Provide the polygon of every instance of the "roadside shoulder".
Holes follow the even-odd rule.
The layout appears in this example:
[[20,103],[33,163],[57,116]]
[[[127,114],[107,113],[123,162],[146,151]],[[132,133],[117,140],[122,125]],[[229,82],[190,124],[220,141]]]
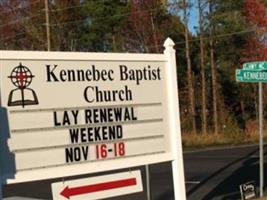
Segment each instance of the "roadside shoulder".
[[257,144],[246,144],[242,145],[228,145],[216,147],[198,148],[200,149],[194,148],[184,148],[184,154],[195,153],[199,152],[212,151],[220,150],[229,149],[237,149],[242,148],[255,147],[259,145]]

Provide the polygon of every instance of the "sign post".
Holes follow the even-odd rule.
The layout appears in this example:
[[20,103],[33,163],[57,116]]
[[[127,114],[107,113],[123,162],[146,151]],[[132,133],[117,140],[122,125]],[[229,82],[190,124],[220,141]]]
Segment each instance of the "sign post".
[[7,151],[1,151],[1,160],[6,163],[1,167],[2,173],[1,183],[5,184],[64,177],[121,169],[169,161],[172,163],[175,199],[185,200],[185,189],[178,95],[174,44],[171,39],[167,39],[164,44],[165,49],[164,54],[140,54],[49,52],[0,51],[0,77],[1,107],[7,110],[6,117],[8,122],[5,130],[0,126],[0,136],[6,135],[5,142]]
[[264,181],[264,158],[263,141],[263,107],[263,95],[262,88],[262,84],[260,81],[259,86],[259,155],[260,160],[259,165],[260,174],[260,197],[263,197]]
[[146,181],[146,186],[147,196],[147,200],[151,200],[151,193],[150,180],[151,182],[150,177],[150,170],[149,165],[145,165],[145,169]]
[[236,81],[241,82],[254,82],[258,83],[259,101],[259,181],[260,193],[260,197],[263,197],[264,181],[264,160],[263,139],[263,99],[262,84],[263,82],[267,82],[267,62],[250,62],[248,63],[244,63],[243,65],[243,69],[237,69],[236,72]]
[[179,112],[169,112],[170,127],[171,141],[171,146],[174,158],[172,162],[173,181],[174,185],[174,192],[176,200],[181,199],[186,199],[185,190],[185,184],[180,184],[180,181],[185,182],[184,175],[183,160],[178,158],[183,158],[183,154],[181,150],[182,145],[181,142],[182,141],[181,137],[180,112],[179,107],[178,88],[176,79],[177,79],[176,63],[174,46],[174,42],[169,38],[164,43],[165,50],[164,53],[168,61],[167,66],[167,75],[169,78],[167,79],[169,87],[167,88],[168,92],[168,110],[175,110]]
[[[2,161],[1,156],[1,152],[0,154],[0,200],[4,199],[3,198],[3,191],[2,180],[1,182],[2,178],[2,170],[1,168],[3,167],[1,167],[3,163],[1,161]],[[2,111],[2,107],[1,109],[2,105],[1,90],[0,88],[0,117],[2,114],[1,115]],[[0,74],[2,73],[1,69],[2,69],[0,66]],[[0,145],[2,144],[1,141],[1,136],[0,137]],[[1,83],[1,77],[0,79],[0,85]],[[0,133],[1,135],[1,133],[2,132],[0,130]],[[1,130],[1,127],[0,128],[0,129]]]

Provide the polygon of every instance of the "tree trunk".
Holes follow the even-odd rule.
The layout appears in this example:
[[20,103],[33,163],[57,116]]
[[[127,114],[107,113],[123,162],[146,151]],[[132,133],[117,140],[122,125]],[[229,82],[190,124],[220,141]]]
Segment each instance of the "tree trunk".
[[113,52],[117,52],[117,48],[115,35],[113,31],[112,39],[112,43],[113,49],[112,47],[113,51]]
[[242,120],[245,120],[245,107],[244,102],[242,99],[240,102],[240,106],[241,112]]
[[[213,107],[213,116],[214,128],[214,132],[217,136],[218,132],[218,117],[217,100],[217,76],[215,62],[214,53],[214,49],[213,32],[213,25],[211,21],[210,23],[210,35],[209,39],[210,51],[210,59],[211,69],[212,87]],[[212,0],[210,0],[209,8],[210,12],[211,14],[212,12]]]
[[153,35],[153,39],[155,47],[156,48],[151,48],[154,49],[155,49],[155,53],[159,53],[158,45],[156,31],[153,17],[153,13],[151,10],[150,15],[150,17]]
[[185,32],[184,30],[185,38],[186,51],[187,69],[188,85],[189,103],[189,110],[190,120],[192,120],[192,132],[195,134],[197,132],[196,127],[196,121],[195,114],[196,116],[195,109],[195,105],[194,90],[193,83],[192,70],[190,54],[189,38],[188,33],[188,29],[187,24],[188,26],[187,9],[187,4],[186,0],[183,0],[184,12],[184,18]]
[[206,91],[205,66],[204,50],[203,31],[203,11],[201,7],[201,0],[198,0],[199,18],[199,28],[200,34],[199,32],[200,42],[200,57],[201,75],[201,92],[202,116],[202,134],[206,134],[207,132],[207,126],[206,107]]

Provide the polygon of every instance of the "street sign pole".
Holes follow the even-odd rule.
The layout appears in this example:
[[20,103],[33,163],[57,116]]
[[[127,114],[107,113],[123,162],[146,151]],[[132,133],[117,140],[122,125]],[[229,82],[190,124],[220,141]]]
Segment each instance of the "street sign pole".
[[262,83],[260,81],[259,86],[259,158],[260,156],[259,168],[260,174],[259,172],[260,186],[260,197],[263,197],[263,193],[264,177],[264,168],[263,155],[264,157],[263,150],[263,103],[262,99],[263,99],[262,87]]
[[262,86],[262,82],[267,82],[267,62],[265,61],[255,62],[244,63],[243,65],[243,69],[237,69],[236,72],[236,80],[239,82],[258,82],[259,102],[259,181],[260,197],[263,197],[264,177],[264,162],[263,141],[263,97]]

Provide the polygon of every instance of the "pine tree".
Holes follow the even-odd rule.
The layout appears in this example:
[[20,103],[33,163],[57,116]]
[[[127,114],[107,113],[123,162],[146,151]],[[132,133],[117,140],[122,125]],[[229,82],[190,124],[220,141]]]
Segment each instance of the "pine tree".
[[194,86],[193,88],[194,83],[192,69],[192,63],[190,55],[189,35],[188,26],[188,4],[187,0],[183,0],[183,8],[184,26],[185,44],[186,51],[187,67],[187,74],[188,88],[189,106],[189,111],[190,119],[192,122],[192,132],[195,134],[197,132],[196,123],[196,116],[195,105],[195,101]]
[[87,0],[82,3],[83,6],[81,11],[84,19],[85,19],[81,24],[79,31],[79,35],[80,39],[78,47],[84,51],[121,51],[123,48],[123,29],[125,21],[127,17],[128,9],[128,5],[126,1],[121,1],[115,0],[103,1]]

